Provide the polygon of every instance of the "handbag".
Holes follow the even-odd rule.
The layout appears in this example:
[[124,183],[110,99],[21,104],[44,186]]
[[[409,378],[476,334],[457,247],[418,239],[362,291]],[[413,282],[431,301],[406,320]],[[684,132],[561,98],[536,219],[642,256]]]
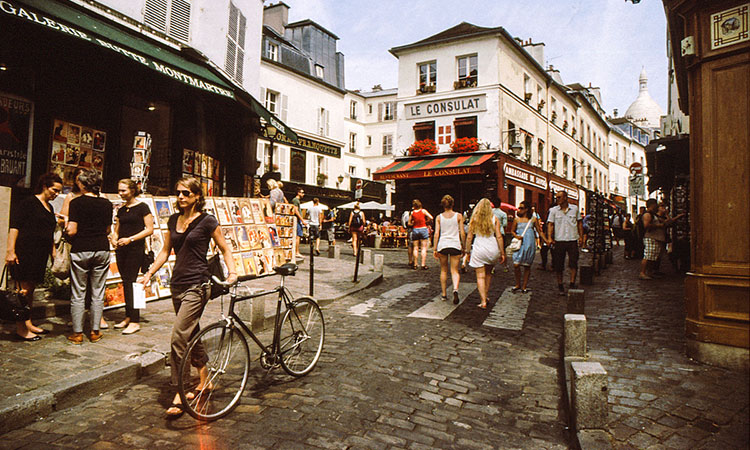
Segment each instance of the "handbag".
[[143,262],[141,268],[141,273],[146,273],[154,262],[155,260],[155,255],[153,251],[154,250],[150,250],[144,253]]
[[[208,259],[208,271],[211,276],[217,278],[222,281],[226,280],[223,264],[221,260],[221,255],[217,252],[212,257]],[[211,282],[209,297],[209,299],[214,299],[229,292],[229,289],[214,282]]]
[[65,238],[61,238],[56,247],[56,252],[50,271],[57,279],[64,280],[70,277],[70,255],[71,245]]
[[5,288],[0,290],[0,319],[10,321],[19,322],[23,322],[29,319],[31,314],[30,308],[21,295],[17,288],[9,289],[8,265],[6,265],[3,270],[0,280]]
[[[512,252],[520,251],[523,241],[521,238],[514,237],[508,247],[508,249]],[[524,236],[529,227],[531,222],[534,219],[529,219],[525,228],[521,236]]]

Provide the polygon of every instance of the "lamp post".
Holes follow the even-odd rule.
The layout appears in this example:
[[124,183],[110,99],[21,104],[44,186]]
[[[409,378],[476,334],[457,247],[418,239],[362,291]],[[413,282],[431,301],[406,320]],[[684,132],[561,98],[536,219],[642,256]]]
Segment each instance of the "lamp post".
[[344,177],[341,173],[337,178],[337,188],[340,188],[340,185],[343,183]]
[[[510,145],[508,149],[513,156],[519,158],[523,150],[523,146],[514,138],[514,142]],[[506,135],[506,137],[511,135],[511,133],[516,133],[515,129],[511,130],[507,130],[501,133],[502,134]],[[503,142],[507,142],[504,139]]]
[[278,128],[273,125],[268,121],[265,126],[265,136],[269,139],[270,143],[269,152],[269,160],[268,167],[267,171],[273,171],[273,158],[274,144],[274,140],[278,132]]

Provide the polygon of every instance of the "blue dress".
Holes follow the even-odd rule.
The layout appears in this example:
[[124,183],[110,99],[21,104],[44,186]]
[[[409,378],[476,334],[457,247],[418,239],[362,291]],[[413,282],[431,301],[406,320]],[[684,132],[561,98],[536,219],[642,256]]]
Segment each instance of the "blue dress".
[[[534,229],[535,228],[534,219],[532,218],[527,230],[523,236],[523,241],[520,250],[514,252],[512,257],[514,265],[531,266],[535,257],[536,249],[536,241]],[[525,228],[527,227],[527,223],[523,223],[517,222],[515,233],[518,234],[523,233]]]

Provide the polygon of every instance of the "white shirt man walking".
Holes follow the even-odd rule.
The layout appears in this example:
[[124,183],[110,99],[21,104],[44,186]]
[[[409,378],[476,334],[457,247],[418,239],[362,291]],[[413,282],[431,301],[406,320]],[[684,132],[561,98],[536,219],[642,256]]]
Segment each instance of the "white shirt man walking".
[[309,229],[310,239],[314,241],[315,245],[314,252],[316,256],[320,254],[319,250],[320,238],[320,228],[321,220],[323,213],[323,208],[319,204],[319,200],[316,196],[313,200],[313,206],[308,210],[309,216]]
[[570,271],[570,278],[569,287],[574,289],[577,271],[579,252],[579,246],[583,246],[583,228],[577,206],[568,204],[567,192],[561,191],[555,194],[557,206],[552,207],[549,211],[548,222],[548,240],[550,244],[552,255],[552,263],[557,279],[559,294],[564,296],[563,275],[565,259],[565,255],[568,254],[568,264]]

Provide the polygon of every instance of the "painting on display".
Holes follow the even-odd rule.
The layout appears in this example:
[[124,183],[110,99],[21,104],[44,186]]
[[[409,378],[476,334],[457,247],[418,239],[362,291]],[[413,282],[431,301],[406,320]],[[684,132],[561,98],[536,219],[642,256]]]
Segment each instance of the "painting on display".
[[68,188],[72,187],[74,182],[74,173],[77,168],[92,168],[102,173],[104,164],[104,154],[106,147],[107,133],[90,127],[54,118],[52,126],[52,141],[50,151],[50,171],[58,174],[63,180],[63,185]]

